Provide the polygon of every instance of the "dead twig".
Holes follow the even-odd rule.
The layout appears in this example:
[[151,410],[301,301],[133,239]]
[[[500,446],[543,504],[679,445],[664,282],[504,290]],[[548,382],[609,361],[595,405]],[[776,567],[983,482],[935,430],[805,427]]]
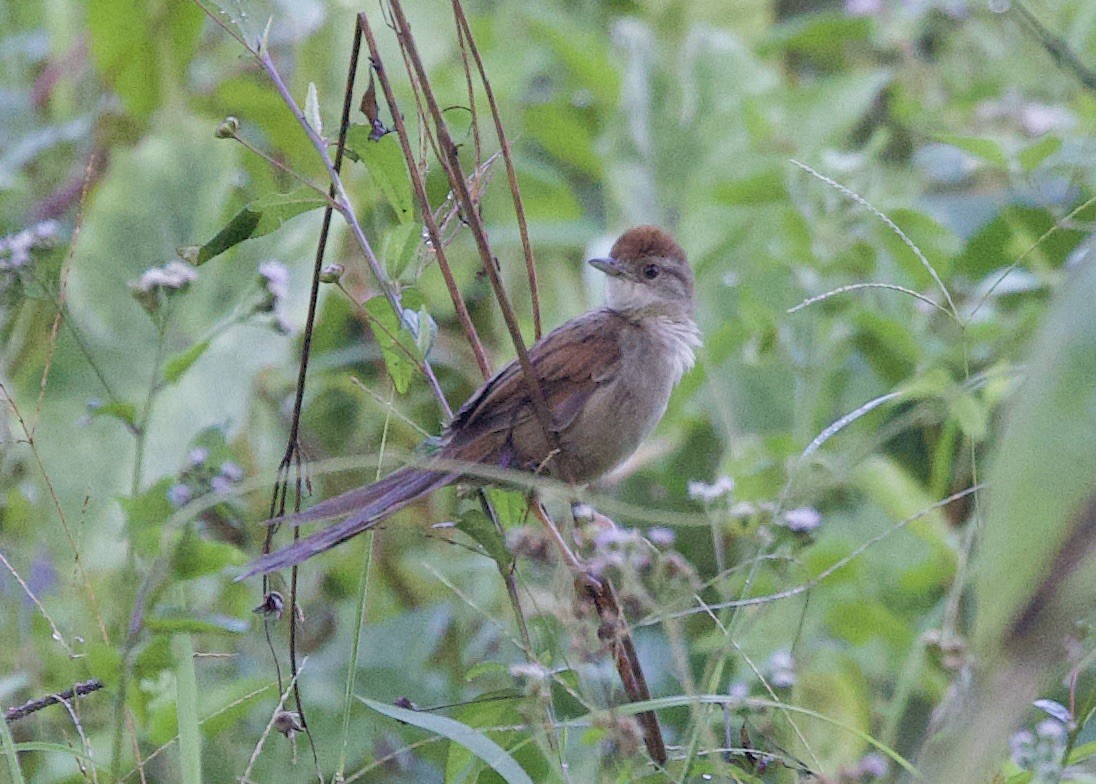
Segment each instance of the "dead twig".
[[[529,237],[523,203],[518,185],[516,172],[511,153],[511,147],[503,125],[494,94],[469,24],[460,0],[451,0],[458,28],[458,41],[462,44],[466,43],[475,61],[488,102],[506,169],[520,235],[530,288],[535,341],[542,337],[542,324],[540,310],[539,289],[534,258]],[[480,160],[477,135],[477,162]],[[465,52],[462,45],[462,58]]]
[[93,693],[104,688],[104,684],[98,678],[76,683],[72,688],[29,701],[20,706],[9,708],[5,711],[5,721],[9,723],[18,721],[44,708],[57,704],[67,703],[77,697],[82,697]]
[[461,326],[473,350],[482,375],[486,378],[491,372],[489,361],[453,275],[444,250],[444,244],[428,200],[422,175],[416,163],[405,124],[385,69],[381,60],[378,48],[366,14],[358,13],[358,32],[364,35],[370,54],[371,65],[383,90],[407,164],[413,187],[428,234],[431,245]]

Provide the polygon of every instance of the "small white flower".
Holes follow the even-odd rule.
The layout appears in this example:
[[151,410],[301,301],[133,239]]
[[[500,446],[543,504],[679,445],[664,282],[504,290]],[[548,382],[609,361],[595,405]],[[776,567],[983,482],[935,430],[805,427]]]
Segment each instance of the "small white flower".
[[259,264],[258,271],[268,290],[278,301],[287,297],[289,293],[289,272],[286,266],[277,260],[270,260]]
[[689,480],[687,487],[689,498],[709,504],[720,498],[733,492],[734,488],[734,481],[729,477],[720,475],[712,485],[699,480]]
[[511,665],[509,672],[512,677],[519,677],[534,680],[546,680],[549,675],[548,670],[536,662],[529,662]]
[[789,530],[799,532],[814,530],[820,526],[822,521],[822,516],[816,509],[809,507],[801,507],[788,511],[784,516],[784,524]]
[[794,671],[795,662],[790,652],[784,649],[779,649],[770,656],[769,667],[771,672],[770,681],[774,688],[789,688],[796,683],[796,675]]
[[672,529],[662,526],[655,526],[648,529],[646,533],[647,539],[653,544],[657,546],[667,547],[672,545],[675,541],[676,535]]

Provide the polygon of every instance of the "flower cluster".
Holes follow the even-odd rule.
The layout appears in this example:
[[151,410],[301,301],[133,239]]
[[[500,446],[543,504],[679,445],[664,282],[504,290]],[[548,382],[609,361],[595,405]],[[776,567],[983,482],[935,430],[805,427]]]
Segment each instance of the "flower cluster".
[[33,251],[54,246],[57,242],[59,231],[59,224],[52,220],[46,220],[12,234],[0,237],[0,271],[7,271],[18,270],[27,266],[32,259]]
[[166,495],[174,508],[180,508],[195,499],[213,493],[223,497],[221,501],[201,512],[200,519],[219,539],[238,544],[243,542],[242,525],[242,512],[234,495],[235,488],[244,477],[244,470],[232,458],[232,454],[219,428],[209,428],[199,434],[187,457],[187,464],[178,476],[178,480],[168,487]]
[[281,261],[269,260],[259,264],[258,271],[261,290],[260,298],[253,311],[258,314],[270,314],[275,330],[281,334],[287,335],[293,333],[293,327],[286,314],[284,304],[289,295],[289,272],[287,268]]
[[197,272],[194,268],[179,260],[173,260],[162,266],[148,269],[136,280],[128,284],[135,299],[150,315],[156,313],[170,297],[186,290],[198,277]]

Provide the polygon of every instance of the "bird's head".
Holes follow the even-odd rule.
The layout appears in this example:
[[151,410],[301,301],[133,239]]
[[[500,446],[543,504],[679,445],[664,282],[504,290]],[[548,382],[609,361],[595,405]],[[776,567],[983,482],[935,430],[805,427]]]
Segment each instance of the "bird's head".
[[608,257],[591,259],[588,263],[608,276],[606,290],[607,304],[610,308],[629,315],[663,315],[678,320],[692,320],[694,289],[694,276],[683,249],[669,234],[654,226],[639,226],[624,233],[614,244]]

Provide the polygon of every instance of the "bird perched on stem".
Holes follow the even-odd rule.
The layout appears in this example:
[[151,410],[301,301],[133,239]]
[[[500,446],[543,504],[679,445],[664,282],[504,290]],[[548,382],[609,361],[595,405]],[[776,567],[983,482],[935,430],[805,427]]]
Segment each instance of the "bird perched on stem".
[[458,466],[472,464],[533,472],[580,486],[600,478],[629,457],[657,424],[665,410],[673,387],[693,364],[700,337],[694,318],[694,276],[683,250],[670,235],[654,226],[639,226],[622,234],[607,257],[591,259],[588,263],[608,276],[605,306],[568,321],[529,348],[528,356],[551,418],[549,434],[536,414],[530,386],[516,360],[509,363],[479,388],[455,415],[443,434],[441,448],[423,463],[402,468],[377,482],[344,493],[297,514],[270,520],[271,524],[297,525],[346,515],[343,520],[252,562],[239,579],[295,565],[360,533],[428,493],[466,477]]

